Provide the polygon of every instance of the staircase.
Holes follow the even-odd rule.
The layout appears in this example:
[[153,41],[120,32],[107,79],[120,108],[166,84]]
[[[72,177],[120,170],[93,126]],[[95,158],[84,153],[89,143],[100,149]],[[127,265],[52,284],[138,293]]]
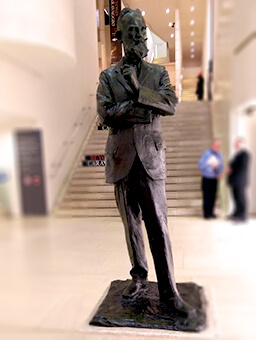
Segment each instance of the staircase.
[[197,99],[197,95],[195,94],[196,90],[197,82],[198,81],[197,78],[184,78],[182,82],[182,101],[196,101]]
[[[209,104],[205,102],[183,102],[179,104],[176,115],[162,118],[163,135],[167,146],[166,154],[167,172],[166,187],[168,206],[168,216],[194,216],[201,215],[201,181],[200,172],[197,167],[198,161],[201,155],[210,145],[211,140],[210,117],[210,113]],[[90,167],[84,167],[81,160],[75,170],[65,195],[57,211],[57,216],[75,217],[96,216],[119,216],[114,197],[114,190],[113,185],[105,184],[104,170],[104,166]],[[87,143],[84,147],[84,155],[97,155],[104,154],[105,145],[108,134],[108,130],[99,130],[95,127],[90,136]]]

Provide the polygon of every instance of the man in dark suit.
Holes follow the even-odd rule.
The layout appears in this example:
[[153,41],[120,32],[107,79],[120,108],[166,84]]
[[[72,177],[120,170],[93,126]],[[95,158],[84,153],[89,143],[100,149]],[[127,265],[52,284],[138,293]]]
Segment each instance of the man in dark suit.
[[203,100],[204,96],[204,79],[201,73],[198,76],[197,86],[196,88],[196,92],[198,100]]
[[246,189],[248,182],[248,172],[250,157],[249,153],[244,149],[245,143],[245,139],[240,137],[235,140],[234,147],[236,152],[233,158],[230,162],[229,166],[227,170],[228,178],[228,184],[230,185],[234,203],[234,209],[233,213],[228,218],[237,221],[246,221],[247,217],[247,210]]
[[171,245],[168,232],[167,217],[167,208],[165,186],[166,171],[165,156],[165,145],[162,138],[161,123],[161,116],[174,115],[177,99],[171,86],[167,71],[161,66],[147,63],[142,59],[147,55],[146,38],[146,25],[140,11],[126,8],[121,11],[118,23],[118,30],[116,34],[119,41],[123,43],[125,55],[118,64],[103,71],[100,76],[100,81],[97,93],[98,113],[101,123],[110,127],[105,153],[106,161],[106,183],[115,183],[115,195],[117,204],[125,229],[125,234],[132,267],[130,273],[132,277],[132,282],[123,293],[123,298],[132,299],[146,289],[147,283],[148,267],[144,249],[144,244],[141,223],[143,218],[146,228],[157,275],[160,297],[167,305],[183,315],[193,314],[194,310],[181,299],[175,283]]

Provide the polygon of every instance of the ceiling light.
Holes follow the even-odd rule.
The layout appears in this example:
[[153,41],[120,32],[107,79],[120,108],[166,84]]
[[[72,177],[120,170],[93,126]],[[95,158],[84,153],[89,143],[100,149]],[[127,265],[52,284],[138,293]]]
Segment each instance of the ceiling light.
[[142,11],[142,16],[145,16],[146,13],[144,12],[146,11]]
[[169,27],[170,27],[174,24],[172,22],[169,22]]
[[191,48],[191,49],[192,54],[195,50],[195,48]]
[[190,25],[194,25],[195,24],[195,20],[193,18],[190,22]]
[[195,32],[191,32],[190,35],[193,36],[194,36]]
[[170,11],[169,7],[167,10],[166,8],[166,10],[167,15]]
[[191,6],[190,9],[190,11],[194,11],[195,10],[195,6]]
[[175,37],[174,36],[173,32],[171,35],[171,38]]
[[191,54],[191,58],[194,58],[195,57],[194,54]]
[[196,45],[194,44],[196,43],[192,41],[190,44],[192,46]]

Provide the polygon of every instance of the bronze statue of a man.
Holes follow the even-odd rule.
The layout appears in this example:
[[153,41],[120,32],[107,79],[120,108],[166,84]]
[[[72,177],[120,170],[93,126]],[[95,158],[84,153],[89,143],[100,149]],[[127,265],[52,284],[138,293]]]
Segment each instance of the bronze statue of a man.
[[142,229],[141,224],[143,219],[145,224],[154,261],[160,298],[168,307],[183,315],[187,316],[194,313],[194,309],[181,299],[175,283],[172,253],[167,224],[167,207],[165,187],[166,170],[165,153],[165,145],[162,138],[161,123],[161,116],[174,115],[177,99],[171,86],[167,71],[163,66],[148,63],[142,60],[147,55],[146,38],[146,25],[140,11],[126,8],[121,11],[118,21],[118,30],[116,35],[119,41],[123,43],[125,55],[118,64],[103,71],[100,76],[100,81],[97,93],[98,113],[101,123],[107,125],[110,129],[105,151],[106,163],[106,183],[114,183],[116,201],[125,229],[125,235],[132,267],[130,273],[132,277],[132,282],[123,293],[123,297],[128,299],[134,298],[146,288],[147,284],[148,267],[145,255]]

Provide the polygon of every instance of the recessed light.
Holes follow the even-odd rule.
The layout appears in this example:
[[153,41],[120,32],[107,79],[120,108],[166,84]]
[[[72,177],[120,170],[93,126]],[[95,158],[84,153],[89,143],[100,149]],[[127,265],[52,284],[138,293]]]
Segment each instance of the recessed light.
[[191,6],[190,9],[190,11],[194,11],[195,10],[195,6]]
[[192,41],[190,44],[192,46],[196,45],[194,44],[196,43]]
[[170,27],[174,24],[172,22],[169,22],[169,27]]
[[173,32],[171,35],[171,38],[175,37],[174,36]]
[[194,36],[195,32],[191,32],[190,35],[193,36]]
[[146,12],[144,11],[142,11],[142,16],[145,16]]
[[194,25],[195,24],[195,20],[193,18],[190,22],[190,25]]
[[195,57],[194,54],[191,54],[191,58],[194,58]]
[[191,49],[192,54],[195,50],[195,48],[191,48]]
[[167,15],[169,12],[170,14],[170,9],[169,8],[167,9],[166,10]]

